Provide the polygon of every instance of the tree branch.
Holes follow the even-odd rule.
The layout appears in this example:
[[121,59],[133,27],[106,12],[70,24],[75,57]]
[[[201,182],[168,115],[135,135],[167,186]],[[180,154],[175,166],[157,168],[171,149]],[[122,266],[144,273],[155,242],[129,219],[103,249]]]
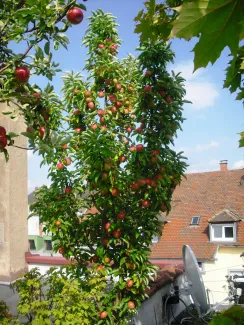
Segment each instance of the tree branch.
[[25,150],[34,150],[31,148],[26,148],[15,145],[11,145],[14,147]]

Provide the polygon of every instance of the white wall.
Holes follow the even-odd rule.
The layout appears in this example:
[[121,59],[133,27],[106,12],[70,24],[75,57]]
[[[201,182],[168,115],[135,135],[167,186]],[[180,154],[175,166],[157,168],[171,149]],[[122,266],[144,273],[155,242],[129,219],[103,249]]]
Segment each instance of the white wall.
[[40,235],[39,226],[39,218],[38,216],[34,216],[28,219],[28,235]]
[[[244,259],[240,257],[241,254],[244,250],[244,248],[229,247],[231,248],[219,248],[218,252],[217,252],[215,261],[204,261],[205,267],[205,272],[202,274],[205,287],[211,291],[210,295],[210,300],[211,304],[215,303],[220,302],[225,299],[228,295],[228,285],[227,281],[226,276],[230,274],[230,271],[234,271],[243,270],[242,264],[244,266]],[[228,304],[228,302],[225,303]]]

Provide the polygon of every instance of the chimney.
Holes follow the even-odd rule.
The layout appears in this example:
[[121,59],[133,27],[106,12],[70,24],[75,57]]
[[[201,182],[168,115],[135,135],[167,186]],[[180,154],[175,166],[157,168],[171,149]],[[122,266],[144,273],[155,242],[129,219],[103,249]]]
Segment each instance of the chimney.
[[221,160],[220,163],[220,171],[227,171],[228,169],[228,160]]

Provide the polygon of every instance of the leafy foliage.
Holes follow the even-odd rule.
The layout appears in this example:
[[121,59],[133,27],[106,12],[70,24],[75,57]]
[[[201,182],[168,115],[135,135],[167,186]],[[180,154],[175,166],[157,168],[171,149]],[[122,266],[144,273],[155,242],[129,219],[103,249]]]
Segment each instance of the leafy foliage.
[[244,308],[241,306],[239,306],[235,305],[228,309],[215,316],[209,324],[210,325],[240,325],[244,323]]
[[215,0],[173,1],[169,0],[164,4],[156,4],[156,0],[151,0],[145,3],[146,12],[140,11],[138,15],[135,19],[138,23],[135,29],[135,33],[140,33],[141,41],[149,40],[154,41],[159,38],[164,41],[174,37],[183,38],[188,40],[194,37],[198,37],[198,41],[193,50],[195,54],[194,59],[194,71],[201,67],[205,67],[210,63],[215,63],[225,47],[229,47],[232,58],[227,69],[226,79],[223,86],[229,88],[231,92],[238,91],[237,99],[242,100],[244,95],[243,84],[243,47],[239,44],[243,38],[244,7],[242,0]]
[[17,306],[18,312],[18,317],[14,318],[8,315],[8,321],[5,317],[6,324],[21,324],[23,320],[27,324],[39,325],[64,324],[79,324],[86,325],[94,323],[94,320],[101,307],[99,301],[106,294],[105,289],[107,285],[106,275],[105,271],[101,272],[89,270],[86,278],[79,278],[76,273],[76,268],[73,264],[62,267],[60,269],[52,268],[44,275],[41,275],[37,268],[33,269],[14,283],[14,288],[18,293],[20,298]]

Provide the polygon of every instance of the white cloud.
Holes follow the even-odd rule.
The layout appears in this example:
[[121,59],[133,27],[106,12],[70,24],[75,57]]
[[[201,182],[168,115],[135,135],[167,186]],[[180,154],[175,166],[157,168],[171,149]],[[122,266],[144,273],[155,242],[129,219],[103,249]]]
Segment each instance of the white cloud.
[[206,151],[210,149],[219,147],[220,145],[219,143],[213,140],[212,140],[207,144],[198,144],[194,147],[182,147],[177,151],[184,151],[184,155],[185,153],[186,155],[198,152]]
[[190,173],[208,172],[219,170],[219,161],[217,159],[213,159],[207,162],[198,163],[196,164],[192,164],[188,167],[187,172]]
[[203,145],[198,144],[195,149],[198,152],[209,150],[209,149],[219,147],[219,143],[215,141],[211,140],[209,144]]
[[233,165],[233,169],[240,169],[244,168],[244,160],[242,160],[235,162]]
[[186,105],[192,109],[198,110],[214,106],[215,102],[219,95],[218,91],[215,84],[207,80],[206,69],[199,69],[193,73],[193,61],[184,61],[174,66],[170,66],[170,70],[174,70],[177,73],[182,71],[182,76],[186,79],[185,83],[186,95],[186,99],[191,101],[193,104]]

